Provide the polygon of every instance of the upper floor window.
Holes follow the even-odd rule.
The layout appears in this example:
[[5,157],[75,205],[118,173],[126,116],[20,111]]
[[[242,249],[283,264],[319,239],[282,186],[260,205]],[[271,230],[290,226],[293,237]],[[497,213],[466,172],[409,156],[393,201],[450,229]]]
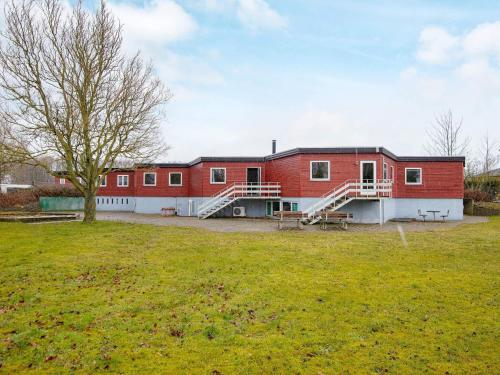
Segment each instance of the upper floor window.
[[129,185],[129,176],[127,175],[118,175],[117,178],[117,186],[120,187],[128,187]]
[[390,177],[388,177],[392,180],[394,180],[394,168],[392,165],[390,168]]
[[107,185],[107,176],[102,176],[101,174],[100,179],[100,187],[106,187]]
[[388,167],[387,163],[383,163],[383,179],[386,180],[388,179]]
[[59,181],[60,184],[63,185],[66,183],[66,179],[64,178],[60,178]]
[[420,168],[405,168],[405,184],[410,185],[418,185],[422,184],[422,169]]
[[144,178],[143,185],[146,186],[156,186],[156,173],[154,172],[145,172],[144,174]]
[[310,180],[321,181],[329,180],[330,178],[330,162],[328,161],[311,161],[310,164]]
[[169,173],[169,186],[182,186],[182,173],[180,172],[173,172]]
[[212,168],[210,169],[211,173],[211,178],[210,183],[213,184],[225,184],[226,182],[226,168]]

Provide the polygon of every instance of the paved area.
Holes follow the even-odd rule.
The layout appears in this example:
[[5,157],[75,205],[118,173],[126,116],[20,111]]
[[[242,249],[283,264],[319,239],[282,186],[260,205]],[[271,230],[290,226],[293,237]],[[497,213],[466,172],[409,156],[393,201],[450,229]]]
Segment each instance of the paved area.
[[[196,227],[218,232],[268,232],[277,231],[277,221],[269,219],[224,218],[209,219],[201,220],[194,217],[163,217],[159,215],[150,215],[122,212],[97,212],[97,220],[104,220],[157,225],[164,226]],[[369,224],[349,224],[347,232],[391,232],[398,231],[399,224],[405,232],[418,231],[429,231],[450,228],[465,224],[471,224],[485,222],[489,220],[485,217],[469,216],[465,216],[463,221],[435,222],[408,222],[402,223],[388,222],[382,226]],[[304,231],[319,231],[319,225],[304,225]],[[341,230],[335,228],[331,230]]]

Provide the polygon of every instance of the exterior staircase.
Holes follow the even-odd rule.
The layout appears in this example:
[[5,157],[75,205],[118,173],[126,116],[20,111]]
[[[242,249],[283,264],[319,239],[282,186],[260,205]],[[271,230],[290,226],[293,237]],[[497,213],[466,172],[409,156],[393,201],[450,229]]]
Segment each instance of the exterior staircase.
[[280,198],[281,190],[281,186],[279,183],[271,182],[247,183],[249,182],[236,182],[217,193],[201,205],[198,210],[198,218],[205,219],[220,211],[225,207],[240,199],[275,199]]
[[371,181],[351,180],[347,180],[335,188],[321,197],[320,200],[303,211],[304,216],[303,223],[316,224],[321,218],[321,214],[326,211],[336,211],[353,200],[358,199],[372,199],[390,198],[392,195],[392,180],[375,180]]

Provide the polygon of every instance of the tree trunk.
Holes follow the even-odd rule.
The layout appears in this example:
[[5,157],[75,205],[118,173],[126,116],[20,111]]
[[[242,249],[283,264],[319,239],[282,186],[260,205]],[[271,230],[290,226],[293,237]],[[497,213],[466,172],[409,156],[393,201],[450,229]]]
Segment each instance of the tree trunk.
[[96,192],[94,191],[87,191],[84,197],[84,217],[83,222],[86,223],[91,223],[95,222],[96,216]]

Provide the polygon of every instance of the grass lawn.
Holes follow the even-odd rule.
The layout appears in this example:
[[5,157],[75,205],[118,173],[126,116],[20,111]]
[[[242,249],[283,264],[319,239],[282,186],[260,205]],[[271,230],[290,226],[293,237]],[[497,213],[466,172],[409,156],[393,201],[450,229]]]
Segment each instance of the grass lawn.
[[500,374],[499,278],[500,270],[500,217],[493,217],[489,223],[462,226],[451,230],[407,234],[408,247],[403,247],[398,233],[317,233],[289,232],[258,234],[213,233],[197,229],[160,227],[102,222],[89,226],[78,223],[33,225],[0,223],[0,372],[15,373],[31,370],[35,373],[185,373],[222,374],[271,373],[336,374],[381,373]]

